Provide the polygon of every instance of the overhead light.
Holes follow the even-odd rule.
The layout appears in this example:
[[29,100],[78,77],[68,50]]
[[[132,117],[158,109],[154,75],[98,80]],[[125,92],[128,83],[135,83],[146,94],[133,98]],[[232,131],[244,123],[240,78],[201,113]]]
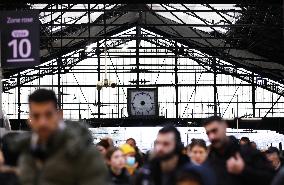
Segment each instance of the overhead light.
[[107,79],[105,79],[102,81],[97,82],[97,90],[101,90],[103,86],[104,87],[108,87],[115,88],[117,85],[118,84],[114,82]]
[[101,90],[104,87],[109,87],[114,88],[118,85],[116,83],[107,78],[108,71],[107,58],[107,52],[106,39],[105,41],[104,57],[105,61],[105,71],[104,75],[105,77],[103,81],[98,81],[96,86],[97,88],[97,90]]

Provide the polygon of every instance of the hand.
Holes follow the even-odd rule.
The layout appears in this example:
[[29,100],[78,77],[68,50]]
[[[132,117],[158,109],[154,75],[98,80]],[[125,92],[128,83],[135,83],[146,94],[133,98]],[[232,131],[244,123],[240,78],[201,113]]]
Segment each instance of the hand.
[[241,174],[245,167],[245,163],[243,159],[240,154],[241,153],[237,153],[235,154],[237,155],[233,156],[227,160],[227,169],[229,173],[235,174],[238,175],[236,174]]

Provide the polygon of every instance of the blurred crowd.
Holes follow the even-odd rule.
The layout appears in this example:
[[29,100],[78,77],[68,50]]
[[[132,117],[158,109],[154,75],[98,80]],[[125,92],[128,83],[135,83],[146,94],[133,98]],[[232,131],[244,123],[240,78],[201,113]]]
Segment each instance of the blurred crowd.
[[28,122],[32,132],[24,133],[8,133],[1,139],[0,162],[0,185],[7,185],[250,185],[254,184],[261,185],[284,185],[284,163],[282,159],[283,152],[272,146],[263,151],[259,151],[257,145],[246,136],[239,140],[232,136],[226,136],[227,122],[220,117],[212,116],[202,122],[211,145],[207,146],[205,141],[197,138],[192,140],[188,146],[183,145],[179,131],[172,125],[166,125],[158,131],[153,148],[145,153],[141,152],[134,138],[128,138],[121,146],[115,146],[112,138],[102,138],[99,142],[94,144],[92,136],[87,127],[77,122],[63,121],[62,112],[58,109],[56,95],[52,90],[38,89],[28,97],[30,114]]

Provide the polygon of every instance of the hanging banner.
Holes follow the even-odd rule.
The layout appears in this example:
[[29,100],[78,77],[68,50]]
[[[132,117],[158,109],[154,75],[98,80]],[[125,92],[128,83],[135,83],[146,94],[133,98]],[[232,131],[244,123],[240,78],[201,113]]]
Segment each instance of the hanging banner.
[[1,68],[14,68],[31,67],[40,64],[39,51],[39,34],[40,30],[39,17],[39,12],[32,10],[30,11],[6,11],[0,12],[0,28],[1,40],[0,44],[1,46]]

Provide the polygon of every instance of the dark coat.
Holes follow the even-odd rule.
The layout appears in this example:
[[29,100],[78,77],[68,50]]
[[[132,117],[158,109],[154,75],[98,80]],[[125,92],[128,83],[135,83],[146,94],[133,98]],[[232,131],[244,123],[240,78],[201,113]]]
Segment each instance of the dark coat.
[[124,168],[121,173],[120,175],[117,175],[113,173],[111,169],[109,169],[110,178],[111,178],[112,185],[132,185],[131,178],[131,177],[127,170]]
[[[162,185],[162,178],[163,174],[162,174],[160,165],[160,161],[154,160],[151,161],[143,166],[138,172],[135,179],[135,185]],[[185,155],[180,155],[179,158],[178,163],[176,167],[172,172],[167,174],[168,178],[167,176],[168,181],[167,185],[175,185],[176,179],[176,177],[179,172],[184,166],[190,162],[189,158]]]
[[[14,145],[14,143],[13,143],[15,139],[19,134],[17,133],[7,133],[2,139],[2,150],[5,161],[5,165],[9,166],[10,167],[16,167],[18,158],[19,157],[19,153],[13,150],[11,150],[9,146]],[[6,172],[4,173],[0,173],[0,184],[3,185],[19,185],[19,181],[18,178],[15,173],[10,172]]]
[[12,173],[0,173],[0,184],[3,185],[19,185],[18,176],[17,178],[16,174]]
[[188,163],[190,164],[185,165],[183,169],[181,170],[179,176],[178,174],[178,178],[181,177],[183,177],[189,174],[197,176],[196,177],[196,179],[199,179],[200,184],[205,185],[216,185],[216,178],[214,173],[210,166],[206,163],[200,164],[202,165],[197,165],[192,163]]
[[[264,156],[257,150],[253,149],[249,146],[240,146],[236,138],[231,135],[229,142],[225,148],[224,153],[220,153],[212,147],[208,157],[208,162],[211,167],[214,171],[216,175],[217,179],[217,185],[250,185],[254,184],[259,185],[269,185],[274,175],[274,170]],[[239,175],[234,175],[227,172],[226,163],[228,159],[236,154],[238,151],[246,163],[245,168],[243,172]]]
[[22,153],[19,160],[20,180],[22,185],[105,185],[108,172],[103,159],[92,143],[92,137],[87,128],[76,122],[67,122],[65,128],[54,135],[47,144],[45,152],[34,152],[31,148],[31,137],[23,138],[20,143],[22,149]]
[[283,185],[284,183],[284,167],[282,167],[278,172],[274,179],[273,180],[271,185]]

